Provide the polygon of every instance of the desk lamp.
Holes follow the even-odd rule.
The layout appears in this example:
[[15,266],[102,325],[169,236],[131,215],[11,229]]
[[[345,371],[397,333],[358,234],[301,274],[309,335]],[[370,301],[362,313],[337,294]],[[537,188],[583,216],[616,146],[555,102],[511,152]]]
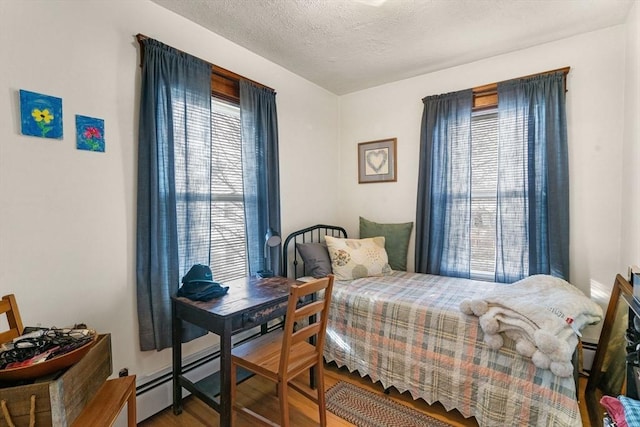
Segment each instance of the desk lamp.
[[274,274],[271,268],[271,258],[270,256],[271,248],[278,246],[281,242],[281,237],[272,228],[268,228],[265,236],[264,253],[264,257],[265,261],[264,266],[265,270],[258,271],[257,275],[262,278],[273,277]]

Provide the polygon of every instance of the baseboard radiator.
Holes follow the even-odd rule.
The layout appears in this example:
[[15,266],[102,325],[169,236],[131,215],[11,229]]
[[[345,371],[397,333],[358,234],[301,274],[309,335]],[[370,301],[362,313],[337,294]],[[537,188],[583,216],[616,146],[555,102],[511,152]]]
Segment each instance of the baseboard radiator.
[[582,341],[583,355],[583,369],[588,372],[590,371],[594,360],[595,354],[597,347],[597,343]]
[[[137,421],[138,423],[173,405],[172,366],[168,366],[160,371],[150,376],[137,385],[136,390]],[[183,375],[194,383],[219,370],[219,364],[220,350],[219,345],[215,345],[183,358]],[[259,329],[255,329],[234,336],[234,344],[241,343],[259,336]],[[278,321],[269,325],[268,331],[282,327],[282,322]],[[191,393],[183,389],[184,398]]]
[[[139,384],[136,389],[137,397],[137,422],[140,422],[171,406],[173,402],[172,379],[172,367],[168,366],[160,372],[149,377],[143,384]],[[219,359],[220,353],[218,344],[183,358],[183,374],[192,381],[198,381],[219,370]],[[596,350],[597,344],[583,341],[583,369],[588,372],[591,368]],[[259,335],[259,332],[249,331],[249,333],[239,334],[237,343],[252,339]],[[281,323],[269,326],[269,331],[281,327]],[[183,389],[183,396],[190,394],[187,390]]]
[[[173,401],[172,367],[168,366],[145,383],[136,386],[137,423],[163,410],[172,405]],[[219,370],[219,346],[214,346],[183,359],[183,371],[188,378],[193,381],[197,381]],[[187,396],[189,392],[183,389],[183,396]]]

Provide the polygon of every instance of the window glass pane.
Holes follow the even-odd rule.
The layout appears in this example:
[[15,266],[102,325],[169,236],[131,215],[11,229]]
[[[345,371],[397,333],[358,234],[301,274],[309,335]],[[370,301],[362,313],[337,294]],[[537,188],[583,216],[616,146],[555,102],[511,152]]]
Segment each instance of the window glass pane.
[[216,281],[225,281],[246,276],[246,250],[244,216],[244,207],[242,202],[214,201],[212,208],[212,263],[211,267]]
[[212,103],[212,131],[213,135],[212,152],[212,177],[211,184],[213,189],[211,237],[212,241],[211,266],[215,280],[222,282],[246,276],[247,272],[245,226],[243,195],[241,149],[240,114],[239,107],[213,98]]
[[496,209],[497,175],[498,164],[497,147],[497,111],[491,110],[473,114],[472,120],[472,185],[471,196],[472,200],[471,247],[471,273],[473,278],[493,279],[495,268]]
[[[192,98],[187,91],[186,103],[183,99],[183,94],[176,93],[172,98],[173,107],[172,135],[174,142],[174,174],[176,206],[176,221],[178,241],[178,250],[182,271],[186,273],[193,262],[207,262],[210,254],[210,231],[209,227],[210,209],[209,191],[211,179],[209,163],[210,149],[210,127],[211,113],[209,108],[205,108],[188,101]],[[171,179],[171,176],[164,176],[160,182]],[[164,165],[162,169],[166,169],[168,165]]]
[[230,104],[215,100],[212,105],[213,144],[212,149],[213,170],[212,175],[213,192],[216,196],[233,195],[237,196],[241,199],[243,192],[241,146],[240,119],[239,107]]

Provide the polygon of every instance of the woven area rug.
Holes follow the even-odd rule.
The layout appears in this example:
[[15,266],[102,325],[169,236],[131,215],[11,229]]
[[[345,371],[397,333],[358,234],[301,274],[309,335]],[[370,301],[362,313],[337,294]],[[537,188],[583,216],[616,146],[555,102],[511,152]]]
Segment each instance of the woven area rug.
[[327,410],[359,427],[451,427],[446,423],[438,420],[398,403],[387,397],[370,392],[350,383],[341,381],[326,391],[326,400]]

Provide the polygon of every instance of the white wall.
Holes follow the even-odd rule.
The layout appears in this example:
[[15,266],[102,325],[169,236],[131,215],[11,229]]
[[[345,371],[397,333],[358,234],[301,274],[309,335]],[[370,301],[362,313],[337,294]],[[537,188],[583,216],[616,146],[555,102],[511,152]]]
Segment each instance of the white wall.
[[622,244],[620,269],[626,271],[626,266],[634,264],[640,266],[640,126],[640,3],[635,2],[629,14],[626,25],[626,61],[625,74],[626,86],[624,102],[625,108],[623,155],[620,164],[623,169],[623,181],[621,199],[623,205],[621,234]]
[[[81,321],[112,335],[115,371],[124,366],[142,377],[170,364],[170,352],[139,352],[135,306],[135,196],[139,59],[134,34],[142,33],[277,89],[279,120],[283,233],[318,222],[342,224],[356,237],[359,214],[378,222],[414,221],[422,97],[461,89],[570,65],[568,107],[571,182],[571,254],[573,282],[588,293],[590,282],[610,284],[627,263],[640,263],[638,110],[638,4],[634,8],[626,24],[348,95],[339,98],[280,67],[148,1],[0,0],[0,88],[5,94],[0,103],[0,283],[0,294],[16,293],[26,325],[66,325]],[[20,135],[17,92],[20,88],[63,98],[65,139],[48,140]],[[357,184],[356,143],[397,136],[398,140],[398,182],[381,184]],[[106,154],[75,150],[74,114],[105,118]],[[187,353],[201,349],[214,341],[205,338],[184,347]],[[635,206],[633,211],[622,210],[622,202]],[[410,245],[410,269],[413,265],[413,239]]]
[[[621,163],[623,146],[625,77],[625,25],[606,29],[440,71],[347,95],[341,97],[341,222],[354,237],[358,232],[358,215],[379,222],[396,222],[415,221],[420,126],[423,107],[421,100],[425,96],[445,93],[553,69],[569,66],[567,102],[570,161],[571,281],[589,295],[591,280],[610,285],[620,270],[621,187],[622,183]],[[394,183],[357,184],[357,143],[389,137],[398,137],[398,181]],[[414,267],[414,243],[412,238],[409,253],[409,269]],[[638,192],[637,179],[633,184],[633,191]]]
[[[0,106],[0,295],[15,292],[25,325],[66,326],[80,321],[112,336],[114,372],[125,366],[141,378],[170,365],[170,351],[140,353],[138,349],[135,280],[135,221],[139,61],[136,33],[141,33],[274,88],[278,94],[283,233],[287,233],[311,222],[336,222],[338,170],[338,97],[270,62],[146,0],[110,1],[0,0],[0,89],[3,94]],[[18,89],[24,89],[63,98],[64,137],[61,141],[20,135]],[[75,113],[105,119],[106,153],[95,153],[75,150]],[[184,347],[187,354],[215,341],[206,337]]]

